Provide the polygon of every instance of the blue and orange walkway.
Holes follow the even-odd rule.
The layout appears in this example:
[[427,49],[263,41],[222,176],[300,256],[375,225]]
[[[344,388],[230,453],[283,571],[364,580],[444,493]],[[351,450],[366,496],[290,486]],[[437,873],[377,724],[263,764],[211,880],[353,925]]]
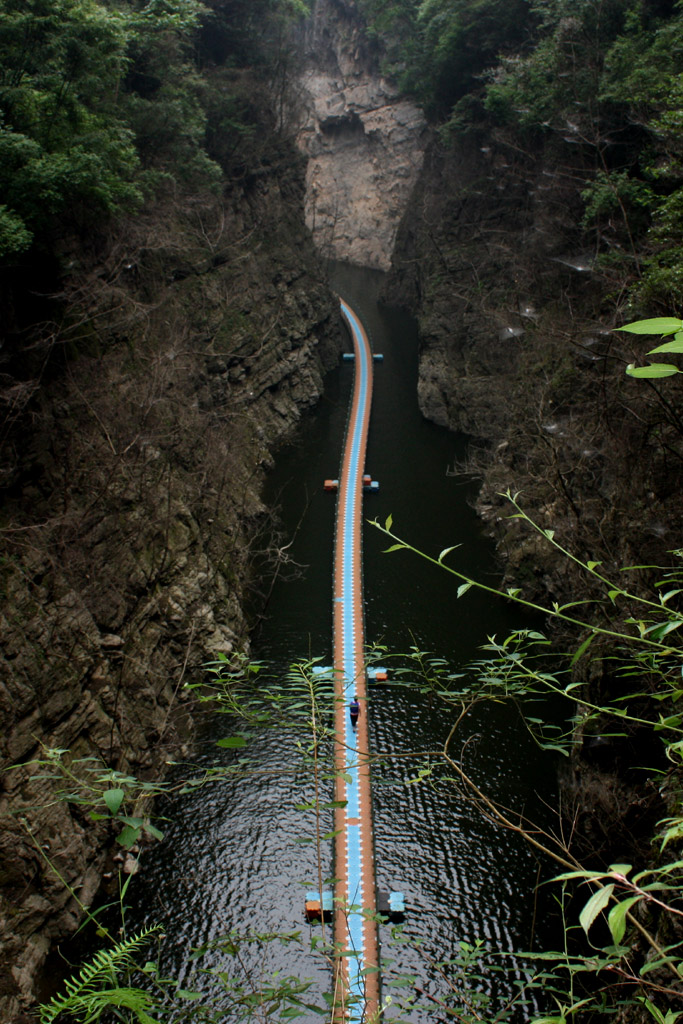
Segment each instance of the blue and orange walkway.
[[[334,566],[334,671],[336,704],[335,719],[335,800],[346,803],[335,810],[335,886],[334,940],[340,955],[335,987],[335,1020],[368,1023],[378,1018],[379,1006],[378,944],[376,918],[376,894],[369,758],[362,577],[362,505],[366,449],[373,380],[373,359],[365,329],[354,311],[342,300],[341,310],[353,337],[355,360],[354,387],[338,489]],[[350,721],[349,704],[356,695],[362,709],[355,729]]]

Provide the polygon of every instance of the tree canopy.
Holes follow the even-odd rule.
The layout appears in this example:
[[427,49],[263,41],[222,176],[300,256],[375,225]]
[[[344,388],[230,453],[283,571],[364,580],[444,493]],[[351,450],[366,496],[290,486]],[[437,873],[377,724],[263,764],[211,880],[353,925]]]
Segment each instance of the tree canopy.
[[539,151],[550,142],[563,166],[571,168],[584,202],[584,227],[600,258],[622,263],[623,272],[636,278],[634,294],[640,303],[669,311],[683,307],[683,274],[678,256],[683,234],[683,9],[671,0],[359,0],[373,31],[383,41],[386,70],[420,101],[451,140],[463,131],[493,129],[521,152]]
[[[215,69],[242,68],[271,60],[266,43],[274,27],[306,10],[302,0],[107,0],[0,0],[0,259],[11,262],[34,247],[50,249],[56,234],[78,231],[120,211],[133,209],[159,187],[204,189],[217,187],[225,171],[215,146],[211,154],[212,120],[239,139],[249,118],[249,104],[240,103],[233,84],[216,80]],[[224,142],[221,153],[232,151]]]

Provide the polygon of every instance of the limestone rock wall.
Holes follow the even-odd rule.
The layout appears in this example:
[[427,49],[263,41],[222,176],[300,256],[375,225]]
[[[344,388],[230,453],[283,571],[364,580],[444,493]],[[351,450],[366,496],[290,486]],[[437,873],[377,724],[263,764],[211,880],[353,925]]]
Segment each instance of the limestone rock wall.
[[365,37],[363,24],[353,0],[318,0],[302,41],[303,69],[298,85],[296,110],[298,144],[308,160],[306,180],[306,220],[319,250],[327,257],[388,270],[399,221],[421,168],[426,137],[426,125],[418,106],[399,95],[397,89],[378,72],[378,56]]
[[324,372],[336,362],[341,342],[338,309],[325,284],[303,222],[301,164],[291,156],[271,174],[246,183],[228,198],[149,210],[103,246],[87,271],[64,282],[58,353],[21,419],[8,432],[3,464],[2,605],[0,612],[0,753],[4,767],[42,759],[48,766],[6,770],[0,777],[0,1019],[17,1023],[34,996],[41,965],[51,945],[73,931],[81,915],[77,899],[89,906],[112,863],[115,829],[90,819],[92,807],[58,798],[58,791],[75,789],[63,768],[91,756],[112,769],[144,779],[157,778],[167,751],[183,743],[189,730],[183,682],[200,677],[202,663],[248,644],[243,601],[268,585],[250,570],[256,551],[264,573],[276,557],[276,525],[258,495],[273,446],[288,436],[304,410],[321,396]]

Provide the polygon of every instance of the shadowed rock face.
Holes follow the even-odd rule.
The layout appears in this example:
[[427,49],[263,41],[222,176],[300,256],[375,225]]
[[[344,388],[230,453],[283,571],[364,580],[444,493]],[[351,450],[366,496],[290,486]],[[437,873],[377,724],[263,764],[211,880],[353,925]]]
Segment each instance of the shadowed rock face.
[[324,372],[336,363],[341,341],[338,308],[323,280],[303,222],[301,160],[287,147],[271,175],[190,208],[154,205],[125,224],[90,264],[81,259],[77,278],[65,279],[60,321],[89,326],[69,349],[68,366],[44,375],[35,399],[13,429],[5,428],[0,484],[3,529],[0,534],[0,763],[25,765],[0,775],[0,1021],[26,1022],[47,951],[74,931],[83,917],[78,905],[109,903],[115,881],[115,835],[98,782],[92,804],[56,798],[69,770],[87,783],[94,764],[142,779],[158,778],[170,750],[186,753],[192,707],[182,683],[202,677],[204,663],[246,646],[248,624],[242,606],[267,584],[270,519],[259,492],[272,447],[290,434],[302,411],[321,396]]
[[396,88],[379,74],[376,56],[363,36],[363,26],[354,4],[348,0],[319,0],[304,37],[305,60],[300,82],[298,144],[308,158],[306,181],[306,220],[319,250],[327,256],[377,268],[388,269],[399,222],[421,168],[426,137],[426,124],[418,106],[400,97]]

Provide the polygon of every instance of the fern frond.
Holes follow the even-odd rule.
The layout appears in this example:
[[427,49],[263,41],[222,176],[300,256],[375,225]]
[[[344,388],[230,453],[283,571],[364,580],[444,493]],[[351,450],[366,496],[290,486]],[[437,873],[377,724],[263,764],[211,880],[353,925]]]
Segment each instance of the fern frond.
[[40,1006],[40,1024],[51,1024],[64,1012],[89,1022],[97,1020],[107,1006],[122,1005],[132,1009],[141,1021],[151,1021],[144,1010],[151,1005],[151,997],[140,989],[106,988],[99,987],[105,982],[116,985],[117,972],[135,967],[134,955],[149,939],[151,935],[159,930],[159,925],[154,925],[111,948],[98,951],[90,962],[84,965],[79,973],[65,982],[66,994],[55,997],[48,1003]]

